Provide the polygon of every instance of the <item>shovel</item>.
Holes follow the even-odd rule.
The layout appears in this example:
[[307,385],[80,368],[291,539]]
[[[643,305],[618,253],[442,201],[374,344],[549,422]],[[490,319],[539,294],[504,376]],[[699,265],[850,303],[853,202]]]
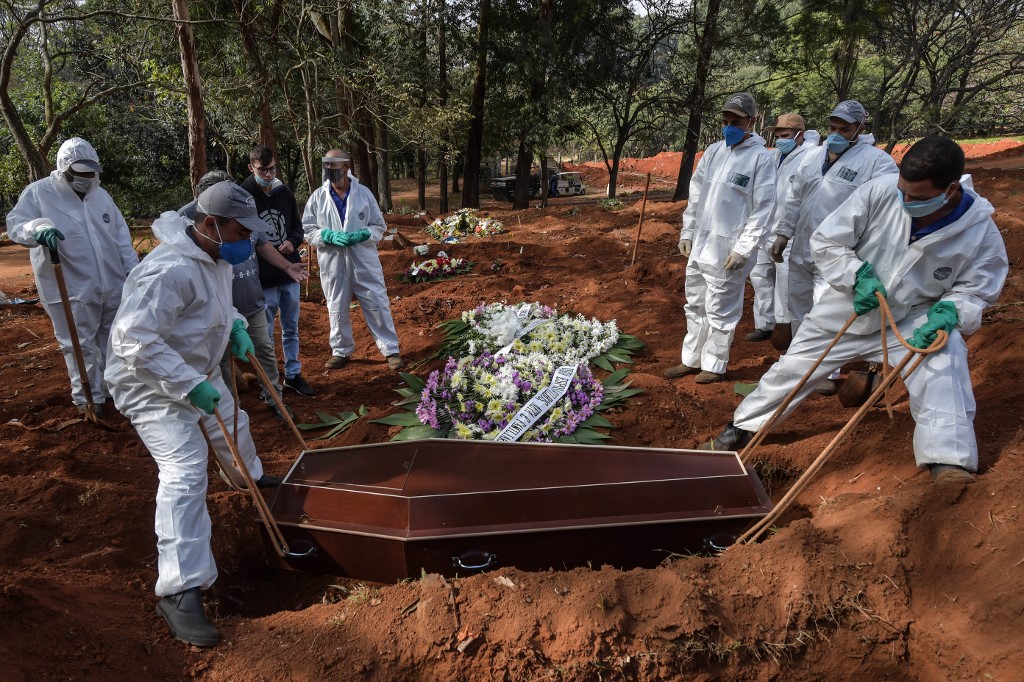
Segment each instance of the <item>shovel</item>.
[[867,371],[859,370],[850,371],[836,395],[843,406],[849,408],[862,406],[874,391],[881,378],[877,370],[871,369]]
[[787,322],[785,323],[777,323],[774,328],[770,341],[771,345],[777,350],[783,354],[787,351],[792,340],[792,323]]
[[85,413],[86,420],[108,430],[115,430],[111,426],[101,421],[96,412],[96,408],[91,389],[91,383],[88,375],[72,310],[70,304],[69,296],[62,270],[60,257],[56,249],[50,249],[50,257],[61,298],[62,306],[72,342],[73,353],[87,402]]

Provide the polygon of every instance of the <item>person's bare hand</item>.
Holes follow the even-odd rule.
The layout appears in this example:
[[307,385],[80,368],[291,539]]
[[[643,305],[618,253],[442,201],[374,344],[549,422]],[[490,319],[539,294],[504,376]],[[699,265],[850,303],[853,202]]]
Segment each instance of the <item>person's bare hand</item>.
[[295,263],[288,266],[287,270],[287,274],[296,282],[300,283],[308,279],[309,275],[305,265],[301,263]]
[[281,254],[286,256],[294,252],[295,248],[291,241],[285,240],[278,248]]

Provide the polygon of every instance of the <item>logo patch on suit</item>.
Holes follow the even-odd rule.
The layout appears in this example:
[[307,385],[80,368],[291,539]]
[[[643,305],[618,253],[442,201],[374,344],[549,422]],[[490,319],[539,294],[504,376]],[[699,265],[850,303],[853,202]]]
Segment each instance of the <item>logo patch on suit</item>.
[[933,274],[934,278],[940,281],[948,279],[952,273],[952,269],[949,267],[942,267],[935,270]]
[[848,167],[843,166],[837,173],[838,177],[849,182],[853,182],[859,173],[855,171]]
[[361,222],[365,220],[366,215],[365,211],[361,211],[358,215],[358,220]]
[[734,184],[740,187],[746,187],[749,183],[750,178],[749,176],[734,172],[730,175],[729,179],[729,183]]
[[105,223],[109,224],[110,222],[110,217],[109,213],[105,213],[102,215],[102,219]]

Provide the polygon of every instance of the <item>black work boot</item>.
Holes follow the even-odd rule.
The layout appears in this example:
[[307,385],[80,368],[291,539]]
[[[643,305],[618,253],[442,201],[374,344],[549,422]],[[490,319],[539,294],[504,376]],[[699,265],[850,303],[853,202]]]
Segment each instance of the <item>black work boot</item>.
[[167,623],[174,637],[180,641],[199,647],[213,647],[221,641],[220,631],[207,618],[204,611],[200,588],[194,587],[179,593],[162,598],[157,604],[156,611]]
[[751,441],[755,433],[737,428],[731,420],[719,435],[709,442],[698,446],[697,450],[722,451],[739,451]]

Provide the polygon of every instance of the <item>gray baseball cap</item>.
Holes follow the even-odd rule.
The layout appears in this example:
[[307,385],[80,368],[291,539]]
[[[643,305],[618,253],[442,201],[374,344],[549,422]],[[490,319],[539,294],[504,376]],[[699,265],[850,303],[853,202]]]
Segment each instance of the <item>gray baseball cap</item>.
[[247,191],[238,185],[228,181],[224,181],[216,184],[202,192],[197,199],[196,212],[207,215],[226,218],[233,218],[251,231],[256,233],[271,234],[271,227],[259,217],[253,196]]
[[753,117],[756,115],[756,107],[754,98],[749,92],[739,92],[731,95],[727,98],[722,108],[722,112],[727,112],[736,114],[740,116]]
[[69,165],[70,170],[78,172],[92,172],[101,173],[102,169],[100,165],[97,161],[90,159],[81,159],[73,162]]
[[863,124],[866,119],[866,110],[860,103],[854,100],[847,100],[839,103],[830,115],[830,118],[837,118],[849,123]]

